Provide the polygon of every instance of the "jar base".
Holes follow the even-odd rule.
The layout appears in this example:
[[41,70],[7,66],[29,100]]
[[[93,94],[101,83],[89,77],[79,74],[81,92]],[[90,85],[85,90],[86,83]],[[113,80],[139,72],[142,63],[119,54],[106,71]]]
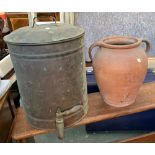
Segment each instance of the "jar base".
[[122,107],[126,107],[133,104],[135,101],[135,99],[127,102],[121,102],[119,103],[108,100],[104,98],[103,97],[104,102],[110,106],[115,107],[121,108]]

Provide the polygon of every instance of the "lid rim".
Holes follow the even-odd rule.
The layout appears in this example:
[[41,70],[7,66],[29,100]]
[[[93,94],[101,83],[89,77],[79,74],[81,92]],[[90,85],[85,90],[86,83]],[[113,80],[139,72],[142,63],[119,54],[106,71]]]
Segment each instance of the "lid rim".
[[26,45],[24,46],[29,45],[35,46],[44,45],[57,44],[64,42],[66,42],[74,40],[82,37],[83,35],[84,37],[84,31],[82,34],[76,37],[69,38],[61,40],[48,42],[34,43],[33,42],[29,43],[24,43],[14,42],[6,41],[5,37],[4,36],[4,41],[9,44],[16,45],[24,45],[22,46]]

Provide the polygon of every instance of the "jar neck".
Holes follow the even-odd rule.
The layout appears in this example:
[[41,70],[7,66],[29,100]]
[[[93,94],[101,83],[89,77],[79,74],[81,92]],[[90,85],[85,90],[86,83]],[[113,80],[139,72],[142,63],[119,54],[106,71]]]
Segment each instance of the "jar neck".
[[108,37],[100,41],[102,41],[102,47],[106,48],[115,49],[128,49],[137,47],[141,44],[142,40],[134,37],[118,36],[111,36],[113,37]]

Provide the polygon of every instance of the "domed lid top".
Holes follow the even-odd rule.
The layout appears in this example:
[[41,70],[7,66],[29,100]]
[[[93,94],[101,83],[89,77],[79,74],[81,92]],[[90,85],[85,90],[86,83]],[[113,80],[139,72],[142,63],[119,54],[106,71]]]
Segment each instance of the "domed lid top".
[[28,26],[20,28],[14,31],[8,35],[4,37],[4,40],[9,43],[12,44],[35,44],[50,44],[55,43],[68,41],[77,38],[81,37],[84,33],[84,29],[80,27],[71,25],[69,24],[55,23],[51,23],[53,24],[49,24],[35,25],[34,27],[30,27]]

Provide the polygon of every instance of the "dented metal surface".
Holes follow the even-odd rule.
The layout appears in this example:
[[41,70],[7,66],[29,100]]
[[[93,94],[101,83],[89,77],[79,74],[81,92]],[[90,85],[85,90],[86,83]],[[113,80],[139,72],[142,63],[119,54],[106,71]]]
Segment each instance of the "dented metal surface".
[[[8,45],[9,50],[13,64],[16,74],[22,103],[28,120],[31,125],[36,128],[46,129],[53,128],[60,128],[60,137],[63,137],[63,128],[72,125],[78,121],[83,118],[87,111],[87,89],[86,85],[85,64],[83,50],[84,43],[83,42],[84,31],[73,26],[70,26],[71,31],[71,35],[66,33],[70,33],[68,27],[66,32],[64,27],[60,33],[54,24],[54,29],[52,30],[52,24],[50,24],[50,32],[53,32],[54,35],[58,34],[56,40],[50,39],[48,43],[49,33],[48,35],[45,42],[40,42],[42,36],[40,35],[40,39],[35,36],[37,32],[35,28],[36,33],[33,33],[33,39],[37,38],[33,42],[31,38],[26,38],[19,41],[17,36],[16,36],[17,40],[13,40],[12,35],[9,41],[9,36],[5,39]],[[59,107],[63,111],[73,109],[68,113],[63,117],[62,123],[59,124],[59,119],[56,119],[56,114]],[[14,32],[13,36],[17,35],[19,34],[18,30]],[[82,108],[72,108],[77,105],[81,105]],[[42,29],[38,27],[38,32]],[[24,40],[28,39],[27,40],[24,45]],[[25,32],[22,32],[23,37]],[[27,33],[25,37],[28,37]],[[72,36],[67,38],[66,36]]]

